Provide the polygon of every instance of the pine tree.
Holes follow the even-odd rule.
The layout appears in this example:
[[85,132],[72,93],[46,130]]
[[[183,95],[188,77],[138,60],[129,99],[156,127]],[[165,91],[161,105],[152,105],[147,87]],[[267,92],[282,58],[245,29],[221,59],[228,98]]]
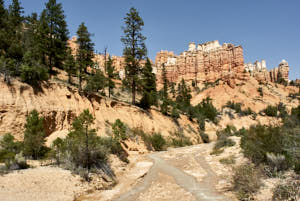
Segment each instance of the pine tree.
[[4,2],[3,0],[0,0],[0,56],[4,56],[7,48],[8,43],[7,38],[6,30],[7,24],[7,10],[5,9]]
[[81,161],[77,161],[82,164],[82,167],[87,168],[89,172],[91,168],[92,164],[97,162],[91,160],[91,156],[95,150],[94,147],[95,141],[92,139],[95,139],[96,135],[96,130],[90,128],[91,126],[94,122],[95,118],[90,114],[89,110],[84,110],[74,121],[72,125],[72,130],[69,134],[68,136],[72,141],[76,140],[78,145],[72,149],[76,148],[78,152],[77,155],[81,155],[76,157]]
[[145,109],[149,109],[151,105],[155,105],[156,103],[157,98],[156,85],[156,77],[155,75],[152,71],[152,65],[149,59],[147,59],[147,61],[143,69],[142,70],[142,84],[143,96],[140,102],[141,107]]
[[76,74],[76,66],[75,59],[71,52],[71,51],[70,47],[67,52],[67,54],[66,59],[64,64],[64,68],[68,75],[68,83],[71,84],[72,84],[72,76]]
[[125,68],[126,74],[126,81],[130,84],[132,92],[132,104],[135,104],[137,86],[139,81],[139,75],[141,70],[140,65],[140,61],[143,60],[147,53],[147,50],[144,41],[147,39],[141,33],[144,23],[137,10],[132,7],[129,12],[124,19],[125,23],[125,27],[122,27],[124,35],[121,39],[125,46],[123,52],[125,59],[126,64]]
[[106,69],[108,77],[107,83],[109,95],[110,98],[111,94],[113,94],[113,89],[115,88],[115,84],[113,80],[113,78],[114,80],[116,76],[116,72],[115,74],[114,71],[115,67],[113,65],[113,61],[110,56],[107,61],[106,64]]
[[[9,6],[8,15],[8,24],[7,31],[8,35],[9,45],[7,52],[7,57],[11,58],[19,62],[21,61],[24,53],[24,50],[22,42],[22,36],[23,32],[22,27],[22,23],[24,19],[22,15],[24,13],[22,8],[18,0],[13,0],[11,5]],[[15,71],[15,68],[11,70]]]
[[92,58],[94,57],[93,50],[94,52],[94,43],[92,43],[90,38],[91,36],[91,34],[89,33],[87,28],[84,23],[81,23],[78,29],[77,34],[78,37],[76,43],[77,41],[78,47],[76,59],[78,66],[79,87],[79,91],[83,90],[82,89],[82,83],[84,72],[87,72],[86,68],[89,66],[92,66],[93,64]]
[[101,70],[96,70],[96,73],[89,76],[87,82],[87,83],[84,90],[86,92],[91,93],[95,92],[96,93],[100,91],[101,94],[104,95],[105,95],[104,90],[106,86],[106,80],[107,80],[105,76],[104,75]]
[[184,79],[183,80],[182,78],[181,83],[178,88],[178,96],[176,98],[176,102],[181,105],[182,109],[184,110],[185,107],[189,107],[190,105],[191,96],[190,91],[191,91],[189,87],[186,86]]
[[37,159],[40,155],[45,142],[45,136],[46,138],[43,122],[44,124],[44,120],[42,117],[40,118],[38,113],[36,110],[32,110],[26,120],[24,138],[24,155],[27,156],[34,158],[32,159]]
[[52,67],[55,66],[59,68],[63,68],[63,62],[66,55],[67,47],[68,36],[69,32],[67,28],[67,24],[65,20],[65,16],[62,7],[61,3],[57,3],[56,0],[50,0],[46,3],[46,7],[43,11],[40,18],[40,32],[41,36],[40,40],[45,40],[41,41],[42,51],[45,55],[44,56],[44,60],[45,60],[50,72],[52,72]]
[[13,0],[11,5],[9,7],[9,22],[11,26],[16,27],[20,26],[24,19],[22,15],[24,12],[22,7],[21,6],[20,2],[17,0]]
[[168,81],[166,75],[166,71],[165,66],[163,63],[162,73],[163,87],[163,99],[168,99]]

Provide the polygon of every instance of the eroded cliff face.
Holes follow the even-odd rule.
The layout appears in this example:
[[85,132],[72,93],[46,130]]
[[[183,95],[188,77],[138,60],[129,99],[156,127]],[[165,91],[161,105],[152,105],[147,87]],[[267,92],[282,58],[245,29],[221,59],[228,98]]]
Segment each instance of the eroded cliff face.
[[248,80],[248,75],[244,71],[244,63],[243,50],[241,46],[235,46],[232,44],[224,44],[221,46],[218,41],[212,41],[204,44],[200,44],[196,47],[195,43],[190,43],[189,50],[184,52],[177,56],[173,54],[173,52],[162,51],[157,54],[155,63],[158,71],[157,74],[158,83],[162,83],[162,77],[163,65],[165,66],[167,79],[171,82],[178,83],[183,79],[189,83],[193,81],[196,83],[213,82],[220,80],[227,82],[230,86],[235,87],[235,80]]
[[250,75],[257,79],[260,83],[273,82],[282,82],[282,80],[286,82],[290,81],[289,80],[289,68],[290,68],[287,61],[283,60],[281,62],[278,66],[274,68],[269,71],[267,69],[266,61],[264,60],[260,61],[262,62],[257,61],[252,64],[253,63],[249,63],[245,64],[245,70],[250,73]]
[[[127,124],[131,128],[140,128],[149,133],[154,132],[160,132],[166,137],[175,132],[182,129],[185,135],[190,137],[195,140],[199,133],[191,131],[197,131],[197,124],[189,121],[186,117],[178,118],[178,124],[170,118],[163,115],[159,112],[155,110],[151,110],[150,112],[146,112],[137,107],[128,104],[103,97],[97,96],[84,96],[79,94],[76,88],[67,87],[62,83],[51,81],[47,84],[43,84],[40,90],[35,90],[27,84],[14,80],[10,86],[3,82],[2,77],[0,78],[0,136],[10,132],[19,140],[23,139],[24,126],[26,122],[26,117],[34,108],[46,119],[44,120],[47,135],[51,135],[60,131],[64,136],[71,127],[73,119],[81,113],[84,109],[88,109],[95,116],[95,127],[98,131],[98,135],[108,135],[111,128],[110,123],[114,123],[116,119],[119,119]],[[61,136],[58,132],[57,136]]]
[[189,83],[193,81],[196,83],[213,82],[220,80],[227,82],[233,89],[239,80],[246,81],[251,76],[262,83],[271,82],[280,82],[283,80],[287,82],[289,81],[289,64],[283,59],[279,66],[271,70],[267,70],[266,61],[264,60],[253,63],[244,64],[243,48],[240,46],[236,46],[232,44],[226,44],[220,45],[218,41],[213,41],[202,44],[200,44],[196,47],[195,43],[190,43],[188,51],[185,51],[179,55],[175,55],[174,52],[164,51],[157,53],[155,61],[155,64],[158,70],[157,71],[158,84],[162,84],[162,70],[164,65],[165,67],[167,79],[171,82],[178,83],[183,79]]

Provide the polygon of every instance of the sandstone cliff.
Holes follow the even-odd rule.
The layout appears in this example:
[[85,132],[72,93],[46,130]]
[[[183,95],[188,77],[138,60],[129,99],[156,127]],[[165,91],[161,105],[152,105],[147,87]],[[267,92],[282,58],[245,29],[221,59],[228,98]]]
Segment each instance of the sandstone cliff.
[[58,136],[66,134],[74,118],[78,115],[85,109],[89,109],[96,119],[95,126],[98,130],[98,135],[106,135],[111,126],[108,124],[113,122],[119,118],[131,128],[137,127],[142,129],[146,132],[160,132],[166,137],[182,128],[185,135],[194,139],[198,136],[197,132],[192,132],[192,130],[197,131],[197,125],[189,121],[184,117],[178,120],[178,124],[170,118],[163,115],[159,112],[155,110],[151,110],[150,112],[146,112],[134,106],[103,97],[97,96],[83,96],[79,94],[76,88],[66,86],[62,83],[55,81],[51,81],[47,84],[43,84],[38,92],[28,85],[20,82],[15,79],[10,87],[4,83],[2,77],[0,77],[0,136],[10,132],[19,140],[23,139],[24,125],[26,121],[26,117],[32,109],[37,109],[45,118],[45,126],[47,130],[47,135],[55,134]]
[[222,80],[226,82],[234,88],[236,80],[248,80],[248,75],[244,71],[244,63],[243,50],[241,46],[235,46],[232,44],[224,44],[221,46],[218,41],[212,41],[204,44],[200,44],[196,47],[195,43],[190,43],[188,51],[186,51],[177,56],[172,52],[162,51],[157,54],[155,63],[158,71],[157,74],[158,83],[162,83],[162,70],[164,64],[166,71],[167,79],[171,82],[177,83],[183,79],[189,83],[193,81],[196,83],[210,82],[214,82],[217,80]]
[[269,71],[267,70],[266,61],[264,60],[260,61],[262,62],[257,61],[254,63],[249,63],[245,64],[245,70],[250,73],[251,76],[255,77],[258,81],[263,83],[270,82],[282,82],[282,80],[286,82],[289,82],[289,68],[290,68],[287,62],[288,61],[282,60],[281,63],[277,66],[279,67],[274,68]]

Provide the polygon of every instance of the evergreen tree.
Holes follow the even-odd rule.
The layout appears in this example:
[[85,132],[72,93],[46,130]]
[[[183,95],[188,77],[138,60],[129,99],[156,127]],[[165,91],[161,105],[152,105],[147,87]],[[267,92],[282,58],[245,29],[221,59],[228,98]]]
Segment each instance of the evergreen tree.
[[16,27],[20,26],[24,19],[22,15],[24,12],[22,7],[21,6],[20,2],[17,0],[12,0],[12,4],[9,7],[9,20],[10,26]]
[[65,59],[64,68],[65,70],[68,74],[68,83],[71,84],[72,84],[72,76],[76,74],[76,65],[74,57],[71,52],[71,51],[70,47],[67,52],[66,61]]
[[166,75],[166,71],[164,63],[163,65],[162,72],[163,86],[163,99],[168,99],[168,81]]
[[106,79],[104,75],[101,70],[97,70],[95,74],[89,76],[87,83],[84,90],[86,92],[91,93],[95,92],[96,93],[100,91],[101,94],[104,95],[105,95],[104,90],[106,86]]
[[24,138],[24,155],[27,156],[34,158],[32,159],[37,159],[41,154],[42,149],[44,145],[46,136],[43,124],[44,120],[41,116],[40,118],[38,113],[36,110],[32,110],[26,120]]
[[7,48],[8,43],[7,38],[6,28],[7,26],[7,10],[5,9],[4,2],[3,0],[0,0],[0,56],[4,56]]
[[[8,24],[7,29],[9,45],[7,52],[7,57],[11,58],[19,62],[21,61],[24,53],[24,50],[22,42],[22,34],[23,32],[22,27],[22,23],[24,19],[22,15],[23,13],[23,9],[20,4],[18,0],[13,0],[11,5],[9,6],[8,15]],[[15,71],[15,68],[11,70]]]
[[116,74],[114,72],[115,67],[112,65],[113,61],[109,56],[108,62],[107,60],[106,65],[106,69],[108,77],[107,83],[109,96],[110,97],[112,93],[113,95],[113,89],[115,88],[115,84],[113,80],[114,79],[116,78]]
[[172,98],[175,98],[176,95],[175,86],[176,85],[173,81],[171,84],[171,90]]
[[43,11],[40,20],[41,22],[40,31],[45,40],[44,43],[40,43],[44,46],[43,50],[45,54],[45,60],[50,72],[52,71],[52,67],[55,66],[59,68],[63,68],[63,62],[66,55],[67,47],[68,36],[69,32],[67,28],[67,24],[65,20],[65,16],[62,7],[61,3],[57,3],[56,0],[50,0],[46,3],[46,7]]
[[74,157],[77,157],[79,161],[74,162],[78,164],[80,164],[81,163],[83,168],[87,168],[88,170],[89,171],[93,163],[97,163],[96,162],[91,160],[92,159],[92,155],[95,150],[95,142],[96,134],[96,130],[90,128],[91,126],[94,122],[95,118],[90,114],[89,110],[84,110],[74,121],[72,125],[72,131],[69,133],[67,138],[69,138],[71,142],[75,142],[77,143],[72,143],[73,148],[71,150],[76,153]]
[[142,82],[143,96],[140,102],[141,107],[145,109],[149,109],[151,105],[155,105],[156,103],[157,96],[156,87],[156,77],[154,73],[152,73],[152,65],[149,59],[147,59],[147,61],[143,69],[142,70]]
[[147,39],[141,33],[144,23],[137,10],[132,7],[129,12],[124,19],[125,23],[125,27],[122,27],[124,35],[121,39],[125,46],[123,52],[125,59],[126,64],[125,68],[126,74],[126,81],[130,84],[132,92],[132,104],[135,104],[136,95],[136,91],[138,86],[139,79],[139,75],[141,70],[140,65],[140,61],[143,60],[147,53],[146,47],[144,41]]
[[91,34],[89,33],[87,28],[84,23],[81,23],[78,29],[77,34],[78,37],[77,40],[78,47],[76,60],[78,65],[79,88],[79,91],[83,90],[82,89],[82,83],[84,72],[87,72],[86,68],[89,66],[92,66],[93,64],[92,58],[94,57],[93,53],[94,49],[94,43],[92,43],[90,38],[91,36]]
[[190,88],[186,86],[184,79],[183,80],[182,78],[181,83],[178,88],[178,96],[176,98],[176,102],[184,107],[186,107],[190,106],[190,101],[192,96],[191,96],[190,92],[191,92]]

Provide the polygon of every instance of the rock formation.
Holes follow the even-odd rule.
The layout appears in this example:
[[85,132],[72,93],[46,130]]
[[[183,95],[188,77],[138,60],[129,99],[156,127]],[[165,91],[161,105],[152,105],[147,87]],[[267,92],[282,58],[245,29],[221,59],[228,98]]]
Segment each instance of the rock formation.
[[282,60],[281,63],[277,66],[279,67],[273,68],[273,69],[269,71],[267,70],[266,61],[264,60],[260,61],[262,62],[257,61],[254,63],[249,63],[245,64],[245,70],[250,73],[250,75],[254,77],[260,82],[281,82],[283,81],[288,82],[289,80],[289,66],[287,62],[288,61]]
[[202,44],[200,44],[196,47],[195,43],[190,43],[188,51],[185,51],[179,55],[176,55],[172,52],[162,51],[157,54],[155,62],[157,69],[157,75],[158,83],[162,83],[162,73],[163,65],[165,66],[167,79],[171,82],[175,82],[176,83],[183,79],[189,83],[195,80],[195,83],[204,82],[214,82],[218,80],[223,80],[233,87],[236,79],[244,80],[247,79],[247,75],[244,71],[244,63],[243,50],[241,46],[235,46],[232,44],[227,44],[225,43],[221,46],[218,41],[213,41]]
[[289,68],[288,63],[283,59],[279,66],[269,71],[267,70],[266,61],[264,60],[253,63],[244,64],[243,50],[241,46],[236,46],[232,44],[227,44],[225,43],[221,46],[218,41],[212,41],[206,43],[197,45],[193,42],[189,44],[188,51],[185,51],[179,55],[175,55],[174,52],[162,51],[156,54],[155,63],[157,70],[158,83],[162,84],[162,70],[164,65],[165,67],[167,79],[171,82],[177,83],[182,79],[188,82],[188,83],[194,81],[195,83],[212,82],[219,80],[226,82],[232,87],[234,87],[237,80],[248,80],[250,75],[257,79],[260,82],[280,82],[284,81],[288,82]]
[[[161,51],[157,53],[153,67],[153,71],[157,76],[158,87],[162,85],[162,76],[163,66],[165,66],[167,79],[171,82],[178,83],[183,79],[190,84],[193,80],[196,84],[201,83],[212,83],[221,80],[234,88],[238,80],[248,80],[251,75],[260,82],[280,82],[284,81],[288,82],[289,70],[289,64],[283,59],[279,66],[269,71],[268,72],[266,62],[265,60],[244,64],[243,47],[225,43],[221,46],[217,40],[197,45],[193,42],[189,44],[188,50],[183,52],[179,55],[175,55],[173,51]],[[112,56],[113,64],[121,79],[125,78],[125,62],[124,57],[118,56]],[[99,54],[95,54],[94,57],[95,64],[94,68],[100,69],[105,73],[105,61],[108,59],[109,55]],[[68,41],[74,55],[75,55],[78,46],[76,43],[76,37],[74,37]],[[142,66],[146,63],[142,60],[141,64]]]
[[[122,80],[125,76],[124,68],[125,64],[125,60],[124,57],[120,56],[116,56],[112,55],[111,58],[113,61],[113,66],[115,67],[115,71],[119,73],[119,76]],[[99,69],[103,72],[106,73],[105,67],[105,63],[108,59],[110,55],[108,52],[105,56],[105,54],[102,54],[94,53],[94,57],[93,60],[95,63],[95,64],[94,68]],[[71,48],[73,56],[74,55],[76,55],[76,52],[78,48],[78,46],[76,42],[77,40],[77,39],[74,35],[68,42],[68,46]]]

